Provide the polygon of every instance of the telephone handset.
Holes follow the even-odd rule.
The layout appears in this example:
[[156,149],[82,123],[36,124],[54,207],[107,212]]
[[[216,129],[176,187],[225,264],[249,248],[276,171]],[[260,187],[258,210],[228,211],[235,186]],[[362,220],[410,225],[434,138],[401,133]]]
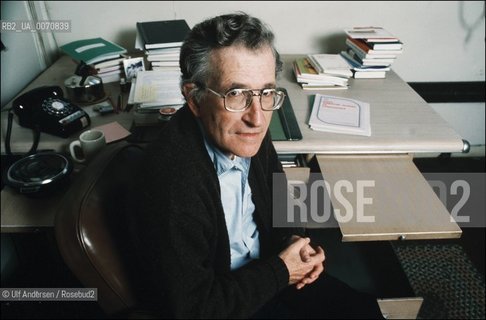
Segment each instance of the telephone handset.
[[13,103],[13,111],[18,117],[20,127],[21,126],[30,128],[65,138],[74,133],[90,125],[90,119],[87,113],[79,107],[63,98],[63,92],[61,88],[57,86],[44,86],[32,90],[15,99]]

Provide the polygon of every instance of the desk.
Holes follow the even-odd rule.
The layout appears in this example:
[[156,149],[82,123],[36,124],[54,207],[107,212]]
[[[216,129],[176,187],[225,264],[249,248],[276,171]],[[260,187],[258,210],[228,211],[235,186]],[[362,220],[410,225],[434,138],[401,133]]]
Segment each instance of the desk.
[[[317,92],[303,91],[295,81],[292,71],[292,62],[300,55],[283,55],[284,69],[278,80],[279,85],[287,88],[303,137],[302,141],[279,141],[274,143],[278,153],[294,153],[317,154],[323,172],[327,168],[325,155],[354,156],[358,155],[370,160],[369,155],[395,157],[407,166],[411,160],[406,159],[408,153],[425,152],[460,152],[463,147],[462,139],[432,108],[401,79],[392,71],[388,72],[386,79],[350,79],[348,90],[321,91],[321,93],[357,99],[370,103],[372,136],[368,137],[345,135],[312,131],[306,123],[311,111],[311,98]],[[393,226],[392,231],[374,231],[374,237],[363,236],[363,229],[346,232],[341,224],[345,241],[364,240],[390,240],[405,236],[409,238],[456,237],[460,236],[460,229],[455,225],[439,222],[447,219],[448,214],[445,208],[430,209],[422,198],[419,210],[414,206],[417,216],[410,216],[406,224]],[[29,199],[5,189],[1,192],[2,208],[2,232],[17,231],[24,226],[29,229],[52,226],[54,219],[56,199]],[[74,70],[74,64],[67,56],[63,56],[30,84],[23,92],[42,85],[59,85],[63,88],[63,82]],[[13,152],[25,152],[29,150],[32,142],[31,130],[20,127],[14,122],[12,133],[13,140],[11,148]],[[78,137],[79,132],[66,139],[62,139],[48,134],[41,134],[39,149],[52,149],[59,152],[66,152],[70,142]],[[116,120],[127,129],[132,125],[133,113],[122,112],[118,114],[92,117],[92,127],[104,124]],[[414,177],[410,183],[427,184],[418,171],[406,171],[401,175],[406,178],[409,174]],[[110,92],[114,98],[119,94],[119,87],[117,83],[105,84],[105,91]],[[424,214],[430,218],[425,220],[419,219],[422,223],[420,231],[416,231],[417,224],[411,226],[407,223]],[[384,208],[391,208],[399,217],[398,221],[404,220],[396,204],[386,202]],[[3,154],[7,117],[2,116],[2,142],[1,149]],[[428,212],[439,211],[440,219]],[[30,212],[40,210],[38,204],[44,205],[43,212]],[[393,173],[396,167],[389,167],[389,173]],[[400,190],[400,181],[393,183]],[[379,189],[373,196],[380,198]],[[360,168],[353,164],[355,171],[359,172]],[[324,174],[332,178],[332,171]],[[330,159],[341,164],[341,159]],[[381,213],[389,216],[390,211]],[[21,206],[15,203],[28,203]],[[434,206],[441,206],[435,201]],[[427,196],[435,197],[429,192]]]
[[[349,79],[349,90],[304,91],[296,81],[292,69],[292,62],[302,55],[283,55],[284,69],[278,80],[279,85],[287,89],[303,138],[299,143],[292,141],[279,141],[273,142],[278,153],[350,154],[444,152],[461,152],[463,145],[461,137],[405,82],[393,71],[387,72],[386,79]],[[370,103],[370,109],[372,136],[368,137],[320,132],[311,130],[307,124],[311,111],[313,97],[316,93],[337,96],[359,100]]]

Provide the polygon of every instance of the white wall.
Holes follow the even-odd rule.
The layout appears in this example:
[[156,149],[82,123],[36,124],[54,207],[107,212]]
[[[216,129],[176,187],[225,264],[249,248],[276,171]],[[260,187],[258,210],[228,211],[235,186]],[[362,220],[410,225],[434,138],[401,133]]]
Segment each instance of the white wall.
[[467,140],[472,146],[485,145],[485,103],[475,102],[477,103],[431,103],[430,106],[438,113],[442,116],[442,118],[451,124],[462,138]]
[[[1,39],[7,50],[1,52],[1,105],[3,106],[9,101],[24,87],[43,71],[46,66],[38,49],[36,34],[25,32],[26,33],[2,32]],[[28,20],[32,19],[26,1],[1,1],[1,20]]]
[[332,1],[326,2],[310,1],[179,1],[144,2],[144,1],[121,2],[47,1],[47,8],[51,19],[72,20],[72,32],[54,34],[59,45],[78,39],[100,36],[125,46],[129,51],[133,50],[136,31],[135,22],[140,21],[175,19],[186,19],[190,27],[204,19],[219,14],[242,10],[260,18],[269,24],[276,34],[277,46],[281,53],[336,53],[345,48],[343,27],[376,25],[383,26],[400,38],[405,43],[404,52],[392,67],[406,82],[451,81],[485,81],[485,34],[484,1],[414,1],[410,2],[392,1]]

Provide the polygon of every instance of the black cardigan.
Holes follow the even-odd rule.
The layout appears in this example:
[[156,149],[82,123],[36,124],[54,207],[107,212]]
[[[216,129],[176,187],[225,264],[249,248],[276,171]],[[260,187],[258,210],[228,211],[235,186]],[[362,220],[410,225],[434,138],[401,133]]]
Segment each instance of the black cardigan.
[[189,318],[222,318],[249,317],[273,297],[288,284],[289,274],[284,262],[277,256],[289,235],[297,230],[272,228],[272,173],[282,171],[268,133],[258,153],[252,158],[249,176],[255,207],[254,218],[260,234],[261,257],[234,271],[230,271],[230,254],[229,241],[220,194],[220,187],[214,166],[206,150],[197,122],[188,108],[184,106],[166,126],[158,140],[147,148],[146,156],[136,182],[133,199],[137,202],[136,209],[131,211],[129,218],[132,238],[136,247],[138,267],[146,277],[138,283],[144,294],[142,302],[158,312],[162,316]]

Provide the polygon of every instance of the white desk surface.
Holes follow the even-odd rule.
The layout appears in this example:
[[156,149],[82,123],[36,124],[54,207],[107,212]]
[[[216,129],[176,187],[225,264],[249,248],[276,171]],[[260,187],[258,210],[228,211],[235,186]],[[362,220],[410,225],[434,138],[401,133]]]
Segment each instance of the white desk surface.
[[[334,90],[304,91],[296,81],[292,69],[292,61],[304,55],[283,55],[284,69],[278,80],[278,85],[287,89],[303,137],[302,141],[277,141],[273,143],[279,153],[312,153],[335,154],[406,153],[435,152],[461,152],[463,145],[462,139],[446,121],[442,118],[405,82],[393,71],[387,72],[386,79],[349,79],[349,90]],[[307,122],[311,112],[313,96],[317,93],[354,99],[370,103],[372,135],[369,137],[319,132],[310,129]]]

